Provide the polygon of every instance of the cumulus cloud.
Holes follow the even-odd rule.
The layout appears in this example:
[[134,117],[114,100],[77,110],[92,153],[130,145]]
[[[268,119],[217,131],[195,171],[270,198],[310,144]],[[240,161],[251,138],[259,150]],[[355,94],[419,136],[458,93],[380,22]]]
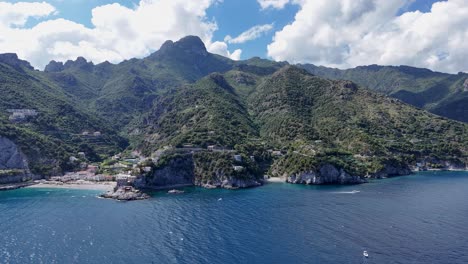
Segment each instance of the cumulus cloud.
[[[52,59],[62,61],[82,56],[97,63],[107,60],[116,62],[135,57],[143,57],[158,49],[165,40],[177,40],[187,35],[198,35],[209,48],[212,44],[213,32],[217,30],[216,22],[207,18],[206,11],[210,6],[220,1],[218,0],[141,0],[134,8],[128,8],[116,3],[97,7],[92,10],[92,21],[93,27],[89,28],[81,24],[64,19],[52,19],[46,20],[30,28],[24,27],[29,17],[43,17],[54,14],[56,8],[46,3],[23,3],[11,4],[0,2],[0,52],[15,52],[22,58],[28,60],[37,68],[42,68]],[[229,52],[226,45],[226,49],[218,49],[224,55],[228,54],[232,57],[239,57],[242,51]]]
[[231,53],[228,49],[228,45],[225,42],[217,41],[208,46],[208,51],[230,58],[233,60],[240,60],[241,54],[242,54],[242,50],[240,49],[238,49]]
[[24,26],[30,17],[38,18],[42,17],[47,16],[56,12],[55,8],[51,5],[45,2],[30,3],[24,2],[13,3],[15,4],[4,2],[0,2],[0,25],[9,26]]
[[436,70],[448,72],[468,71],[468,50],[466,46],[468,39],[468,0],[448,0],[434,3],[430,11],[425,13],[419,11],[398,13],[412,1],[408,0],[396,0],[392,1],[380,0],[295,0],[296,4],[300,5],[300,9],[296,15],[294,21],[275,34],[272,42],[268,47],[268,55],[277,60],[287,60],[291,62],[306,62],[323,65],[343,68],[369,64],[398,65],[410,65],[420,67],[426,67]]
[[262,9],[272,8],[277,9],[282,9],[288,2],[289,4],[289,0],[257,0],[257,1],[260,5]]
[[240,34],[240,35],[234,38],[230,37],[229,35],[225,37],[225,41],[228,43],[232,43],[237,44],[243,43],[256,39],[260,37],[267,32],[273,29],[273,24],[267,24],[263,25],[257,25]]

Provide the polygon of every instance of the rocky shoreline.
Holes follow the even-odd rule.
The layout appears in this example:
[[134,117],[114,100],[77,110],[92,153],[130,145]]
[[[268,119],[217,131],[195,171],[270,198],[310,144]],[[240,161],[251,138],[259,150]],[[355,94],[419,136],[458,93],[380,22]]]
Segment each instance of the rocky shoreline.
[[366,183],[367,180],[359,176],[352,176],[342,169],[338,169],[334,166],[329,164],[325,164],[318,169],[318,171],[308,171],[306,172],[293,174],[286,177],[286,182],[296,184],[316,185],[335,184],[355,184]]
[[106,193],[99,195],[99,197],[109,199],[113,199],[121,201],[125,201],[142,200],[149,199],[150,197],[149,195],[133,187],[129,186],[122,186],[120,187],[116,187],[114,190],[106,192]]
[[4,191],[13,190],[30,186],[34,185],[34,183],[27,182],[25,183],[20,183],[4,184],[0,184],[0,191]]

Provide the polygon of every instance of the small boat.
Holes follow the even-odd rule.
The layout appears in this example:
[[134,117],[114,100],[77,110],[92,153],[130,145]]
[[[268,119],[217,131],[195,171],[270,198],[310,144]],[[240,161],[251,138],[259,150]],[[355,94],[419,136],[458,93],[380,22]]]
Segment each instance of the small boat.
[[222,198],[219,198],[218,201],[222,201]]
[[173,190],[169,190],[168,193],[171,194],[179,194],[184,193],[184,191],[175,189],[171,189]]
[[367,257],[368,259],[369,255],[367,251],[363,251],[363,255],[366,259]]

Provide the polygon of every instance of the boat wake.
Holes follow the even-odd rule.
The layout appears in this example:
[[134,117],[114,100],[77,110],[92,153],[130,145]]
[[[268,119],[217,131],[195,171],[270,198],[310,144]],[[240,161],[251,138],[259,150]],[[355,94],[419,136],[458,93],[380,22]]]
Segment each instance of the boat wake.
[[338,192],[334,192],[332,193],[341,194],[353,194],[360,193],[360,191],[356,190],[352,190],[354,191],[346,191]]

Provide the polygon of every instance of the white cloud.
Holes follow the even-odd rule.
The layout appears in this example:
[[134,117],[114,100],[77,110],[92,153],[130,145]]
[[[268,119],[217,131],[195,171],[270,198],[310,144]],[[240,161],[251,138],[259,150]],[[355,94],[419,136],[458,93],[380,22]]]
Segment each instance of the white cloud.
[[242,51],[241,49],[238,49],[231,53],[228,49],[228,45],[225,42],[217,41],[208,46],[208,51],[230,58],[233,60],[240,60],[241,55]]
[[55,8],[51,5],[45,2],[30,3],[24,2],[13,3],[15,4],[4,2],[0,2],[0,25],[13,26],[24,26],[26,23],[29,17],[39,18],[42,17],[47,16],[56,12]]
[[[217,29],[216,22],[207,18],[206,11],[211,5],[219,2],[219,0],[142,0],[133,8],[128,8],[116,3],[97,7],[92,10],[92,28],[88,28],[81,24],[64,19],[54,19],[46,20],[30,28],[23,27],[29,17],[42,17],[56,13],[55,7],[45,3],[25,3],[11,4],[0,2],[0,53],[9,52],[16,52],[20,58],[30,61],[32,65],[38,68],[42,68],[52,59],[62,61],[82,56],[97,63],[107,60],[116,62],[135,57],[143,57],[158,49],[166,39],[177,40],[187,35],[197,35],[204,41],[207,47],[211,46],[213,34]],[[239,57],[240,50],[228,54],[227,45],[222,54],[227,54],[233,57]]]
[[284,7],[288,2],[289,4],[289,0],[257,0],[261,7],[261,9],[265,9],[269,8],[280,9],[284,8]]
[[426,13],[418,12],[408,12],[398,15],[399,10],[405,9],[411,0],[305,0],[296,0],[295,3],[300,5],[300,9],[296,15],[294,21],[275,34],[273,41],[268,47],[268,55],[277,60],[287,60],[291,62],[306,62],[323,65],[342,68],[368,64],[399,65],[410,65],[420,67],[426,67],[436,70],[448,72],[468,71],[468,50],[465,45],[468,41],[468,0],[451,0],[434,3],[430,11]]
[[273,29],[273,24],[266,24],[264,25],[257,25],[240,34],[240,35],[234,38],[233,39],[230,35],[226,36],[224,40],[228,43],[232,43],[237,44],[243,43],[256,39],[260,37],[265,33]]

